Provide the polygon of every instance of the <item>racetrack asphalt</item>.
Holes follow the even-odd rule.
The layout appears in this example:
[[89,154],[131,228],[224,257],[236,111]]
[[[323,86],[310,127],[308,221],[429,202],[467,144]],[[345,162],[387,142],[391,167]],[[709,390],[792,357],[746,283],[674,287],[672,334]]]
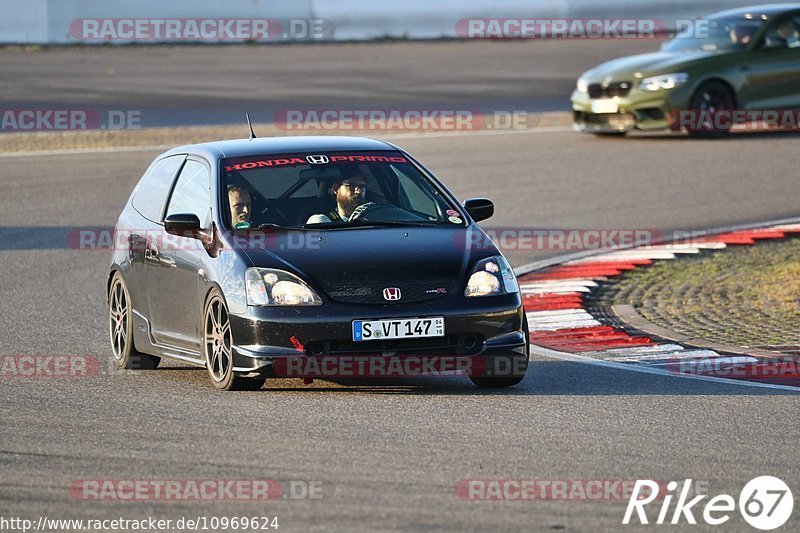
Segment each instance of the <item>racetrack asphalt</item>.
[[[479,530],[618,530],[626,506],[618,501],[470,502],[456,496],[455,486],[461,479],[614,479],[699,480],[710,494],[737,493],[753,477],[772,474],[800,488],[800,470],[793,445],[799,431],[797,394],[643,374],[535,357],[527,377],[519,387],[499,392],[479,392],[464,378],[435,378],[362,385],[344,382],[275,380],[258,393],[217,393],[202,370],[176,371],[177,363],[153,372],[110,372],[105,320],[105,286],[109,252],[62,249],[50,235],[75,227],[112,225],[131,190],[156,151],[142,150],[128,152],[0,158],[0,280],[3,290],[0,306],[0,355],[86,354],[101,360],[98,376],[78,378],[0,378],[0,504],[3,516],[78,518],[278,515],[282,531],[406,529]],[[695,141],[673,136],[638,136],[626,139],[600,139],[568,132],[548,130],[528,133],[413,136],[392,139],[427,164],[461,199],[489,195],[497,204],[496,214],[484,227],[687,230],[797,216],[796,136],[785,134],[741,134],[722,141]],[[69,496],[71,482],[81,479],[221,479],[321,480],[323,500],[260,502],[79,501]],[[515,265],[564,253],[556,250],[516,250],[507,254]],[[746,523],[735,512],[725,529],[746,530]],[[598,50],[582,49],[581,63],[590,66]],[[602,53],[611,56],[617,50],[605,44]],[[464,63],[475,54],[464,48]]]
[[314,44],[263,46],[117,46],[46,48],[34,51],[17,48],[0,49],[0,97],[5,109],[53,109],[118,110],[139,112],[142,127],[156,126],[241,123],[245,112],[249,112],[254,122],[272,122],[277,110],[335,109],[378,110],[403,109],[497,111],[569,111],[569,97],[578,75],[600,62],[621,55],[658,49],[657,41],[619,41],[612,46],[598,46],[596,41],[572,42],[567,47],[556,41],[480,42],[426,42]]

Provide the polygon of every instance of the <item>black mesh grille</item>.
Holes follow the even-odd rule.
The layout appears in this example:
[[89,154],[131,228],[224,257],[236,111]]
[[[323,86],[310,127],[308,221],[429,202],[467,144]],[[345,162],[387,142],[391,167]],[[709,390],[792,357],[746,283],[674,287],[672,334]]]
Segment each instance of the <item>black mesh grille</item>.
[[627,96],[630,91],[632,86],[632,82],[616,82],[607,85],[597,84],[590,84],[588,88],[588,93],[591,98],[608,98],[618,96],[622,97]]
[[306,352],[310,355],[379,355],[389,351],[401,355],[471,355],[479,352],[483,346],[483,339],[475,335],[450,335],[442,338],[402,339],[358,342],[340,341],[319,341],[311,343],[306,347]]
[[[439,299],[450,293],[454,283],[450,280],[426,280],[424,281],[416,281],[392,283],[348,285],[332,286],[326,288],[327,294],[334,300],[346,303],[369,304],[384,304],[388,305],[420,302]],[[384,297],[382,291],[387,288],[400,288],[401,298],[395,301],[387,301]]]

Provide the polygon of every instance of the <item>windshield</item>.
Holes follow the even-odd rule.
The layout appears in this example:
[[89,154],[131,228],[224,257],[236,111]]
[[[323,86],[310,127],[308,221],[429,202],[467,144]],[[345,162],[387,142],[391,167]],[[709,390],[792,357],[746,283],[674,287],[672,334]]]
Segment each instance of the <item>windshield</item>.
[[222,160],[223,182],[222,195],[223,219],[229,222],[231,228],[242,229],[265,227],[309,228],[339,228],[360,226],[421,225],[465,225],[461,209],[443,196],[442,191],[400,152],[329,152],[323,153],[252,156]]
[[737,17],[701,19],[681,32],[673,39],[665,44],[662,49],[668,52],[693,51],[730,51],[743,50],[754,38],[764,21],[759,19],[753,19],[743,16]]

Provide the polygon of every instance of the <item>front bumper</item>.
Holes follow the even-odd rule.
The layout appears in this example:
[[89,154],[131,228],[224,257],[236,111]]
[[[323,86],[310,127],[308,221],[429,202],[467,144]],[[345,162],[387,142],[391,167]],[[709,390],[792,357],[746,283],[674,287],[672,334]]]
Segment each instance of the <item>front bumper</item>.
[[625,96],[617,96],[605,99],[599,98],[590,98],[588,94],[574,91],[571,97],[574,130],[593,133],[616,133],[627,132],[635,129],[648,131],[670,129],[677,130],[676,110],[688,109],[691,96],[689,87],[682,86],[675,89],[655,92],[647,92],[634,88]]
[[[456,360],[478,358],[490,363],[497,357],[527,358],[526,334],[523,330],[524,312],[519,295],[505,295],[471,300],[455,297],[448,305],[440,301],[433,304],[372,306],[330,304],[314,307],[284,308],[272,307],[248,308],[246,315],[230,316],[233,339],[234,371],[247,375],[276,375],[275,368],[283,368],[286,359],[309,358],[339,358],[400,357],[446,358],[451,363]],[[399,318],[422,318],[432,316],[445,316],[445,338],[435,338],[363,341],[355,343],[352,339],[352,320],[394,319]]]

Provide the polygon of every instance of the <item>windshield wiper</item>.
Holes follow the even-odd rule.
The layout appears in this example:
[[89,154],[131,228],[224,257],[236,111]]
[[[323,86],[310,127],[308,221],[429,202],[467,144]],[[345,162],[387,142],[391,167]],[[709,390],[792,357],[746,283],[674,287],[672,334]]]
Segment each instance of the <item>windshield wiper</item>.
[[414,221],[372,221],[364,219],[358,219],[349,222],[344,221],[324,224],[317,224],[313,225],[314,228],[325,229],[334,229],[375,226],[386,227],[430,227],[442,225],[442,222]]
[[271,223],[266,223],[258,226],[244,229],[236,229],[236,231],[255,231],[260,230],[273,229],[285,231],[295,230],[300,231],[306,231],[308,228],[297,226],[285,226],[277,224]]
[[[442,222],[424,221],[368,221],[366,220],[362,222],[364,225],[389,226],[417,226],[421,227],[442,225]],[[350,224],[358,224],[362,221],[359,218]]]

